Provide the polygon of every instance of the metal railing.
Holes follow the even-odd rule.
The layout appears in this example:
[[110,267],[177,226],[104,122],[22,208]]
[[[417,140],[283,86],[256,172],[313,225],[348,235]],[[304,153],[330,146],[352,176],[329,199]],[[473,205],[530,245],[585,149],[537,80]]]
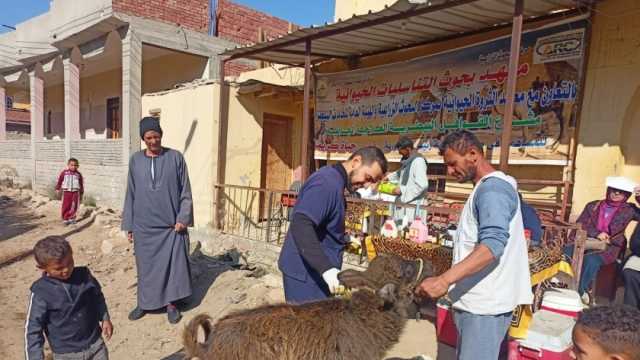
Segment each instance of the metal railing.
[[214,185],[220,198],[217,208],[219,230],[225,233],[240,236],[254,240],[279,244],[283,242],[289,227],[289,218],[297,193],[290,191],[283,191],[232,185]]
[[[234,185],[214,185],[222,203],[217,204],[220,228],[222,232],[255,240],[278,244],[283,242],[289,226],[290,216],[298,194],[293,191],[275,190]],[[397,204],[379,200],[366,200],[347,197],[347,223],[353,223],[355,218],[367,221],[368,234],[378,234],[387,216],[404,209],[415,209],[417,205],[405,204]],[[419,214],[433,227],[445,227],[452,223],[457,223],[459,213],[462,208],[443,203],[438,203],[434,205],[421,206]],[[365,211],[370,214],[365,218]]]

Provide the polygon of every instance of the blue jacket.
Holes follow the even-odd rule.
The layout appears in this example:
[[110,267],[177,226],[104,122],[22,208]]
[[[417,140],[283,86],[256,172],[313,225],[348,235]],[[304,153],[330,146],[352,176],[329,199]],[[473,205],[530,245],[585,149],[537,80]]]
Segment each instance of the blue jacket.
[[540,246],[543,234],[542,224],[540,219],[535,209],[530,205],[523,200],[520,194],[521,204],[521,210],[523,221],[524,228],[531,230],[531,246]]
[[25,356],[27,360],[38,359],[43,359],[44,334],[45,334],[54,353],[59,354],[78,352],[86,350],[101,337],[100,321],[109,319],[106,303],[99,283],[91,274],[87,267],[76,267],[68,280],[62,281],[44,275],[32,284],[27,319],[25,327],[26,335]]

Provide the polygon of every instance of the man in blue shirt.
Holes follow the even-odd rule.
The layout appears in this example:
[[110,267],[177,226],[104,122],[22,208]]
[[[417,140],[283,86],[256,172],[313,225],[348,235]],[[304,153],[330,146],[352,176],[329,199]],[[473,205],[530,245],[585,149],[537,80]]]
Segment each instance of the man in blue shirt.
[[335,292],[339,286],[337,275],[342,265],[342,258],[345,245],[345,190],[351,192],[378,182],[387,171],[387,161],[383,153],[379,148],[371,146],[358,149],[347,161],[331,166],[325,166],[310,176],[301,188],[292,215],[291,224],[281,251],[278,265],[283,274],[285,298],[288,303],[301,303],[325,299]]

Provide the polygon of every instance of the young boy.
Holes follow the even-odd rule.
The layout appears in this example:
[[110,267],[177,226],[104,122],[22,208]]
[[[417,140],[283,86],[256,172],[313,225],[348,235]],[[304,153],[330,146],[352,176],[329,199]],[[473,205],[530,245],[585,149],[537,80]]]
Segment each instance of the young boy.
[[64,238],[57,236],[49,236],[39,241],[34,248],[34,255],[39,269],[43,271],[43,276],[32,284],[25,328],[25,354],[27,360],[43,359],[43,348],[45,335],[53,351],[55,360],[70,360],[74,359],[93,360],[108,360],[108,352],[102,336],[109,340],[113,332],[113,327],[109,317],[105,300],[99,283],[91,274],[88,268],[84,267],[75,268],[71,247]]
[[79,164],[78,160],[74,158],[70,158],[67,165],[67,169],[63,170],[59,176],[56,187],[56,191],[62,191],[62,203],[61,214],[65,225],[76,223],[76,214],[84,191],[83,184],[83,178],[80,172],[78,172]]
[[601,306],[584,310],[573,330],[573,339],[574,347],[571,358],[579,360],[640,360],[640,310],[627,306]]

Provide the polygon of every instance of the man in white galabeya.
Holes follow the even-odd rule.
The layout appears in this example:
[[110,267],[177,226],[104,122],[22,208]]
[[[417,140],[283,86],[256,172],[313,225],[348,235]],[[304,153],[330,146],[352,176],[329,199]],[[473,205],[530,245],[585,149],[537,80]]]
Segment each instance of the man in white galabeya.
[[458,131],[447,135],[440,148],[449,175],[454,177],[460,182],[473,182],[474,188],[468,199],[462,212],[454,241],[453,266],[440,276],[425,279],[416,290],[419,295],[437,298],[448,293],[453,305],[455,322],[458,332],[457,358],[462,360],[473,359],[491,360],[498,359],[501,344],[507,333],[514,309],[520,304],[531,304],[533,299],[529,272],[527,248],[516,182],[514,178],[494,169],[484,155],[482,144],[470,131]]

